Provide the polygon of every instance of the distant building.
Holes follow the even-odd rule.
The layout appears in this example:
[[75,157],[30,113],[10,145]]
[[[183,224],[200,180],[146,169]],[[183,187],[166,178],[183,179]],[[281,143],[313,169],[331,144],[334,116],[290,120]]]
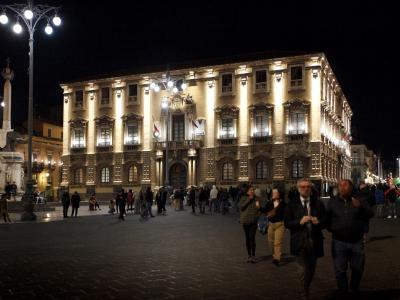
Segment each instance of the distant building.
[[[138,189],[142,187],[163,185],[166,175],[173,187],[207,184],[235,185],[241,182],[251,182],[263,188],[269,183],[288,188],[302,177],[309,177],[323,194],[341,178],[350,178],[351,172],[350,149],[350,134],[352,111],[324,53],[297,56],[266,58],[198,67],[189,67],[170,71],[170,75],[183,77],[188,86],[186,90],[177,92],[172,98],[169,115],[161,105],[162,100],[166,95],[165,89],[156,94],[150,87],[154,78],[162,78],[164,69],[151,73],[135,73],[113,77],[61,84],[64,93],[63,142],[63,167],[62,184],[85,195],[94,192],[104,199],[122,187]],[[168,160],[168,173],[164,170],[166,163],[166,133],[169,127]]]
[[375,154],[372,150],[368,149],[366,145],[362,144],[353,145],[352,143],[351,147],[351,151],[352,167],[351,177],[354,184],[359,185],[361,180],[366,180],[368,177],[370,181],[369,183],[378,183],[380,180],[383,181],[382,163],[379,156]]
[[[61,175],[60,170],[62,162],[61,158],[62,150],[62,145],[63,135],[61,126],[45,121],[38,119],[33,119],[32,157],[32,175],[33,179],[36,183],[35,187],[41,192],[45,192],[49,199],[56,198],[61,180]],[[28,160],[27,154],[28,152],[28,144],[17,144],[16,151],[24,155],[25,165]],[[25,126],[20,130],[26,140],[28,137],[26,131],[26,123]]]

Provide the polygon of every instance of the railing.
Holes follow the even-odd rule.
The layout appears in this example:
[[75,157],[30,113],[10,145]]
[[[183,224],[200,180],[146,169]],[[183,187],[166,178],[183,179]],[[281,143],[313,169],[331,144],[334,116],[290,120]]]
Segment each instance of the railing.
[[287,135],[286,136],[286,142],[289,143],[301,143],[308,142],[309,140],[309,135],[307,134],[289,134]]
[[97,147],[97,152],[112,152],[113,148],[113,146],[109,145],[103,145],[105,146],[99,145]]
[[[202,147],[202,141],[198,140],[184,140],[180,141],[169,141],[168,144],[168,148],[171,149],[181,149],[198,148]],[[156,149],[165,149],[167,145],[167,142],[163,141],[165,142],[155,142],[154,144]]]
[[86,152],[86,147],[81,147],[79,148],[71,148],[70,150],[71,154],[81,154]]
[[140,149],[140,146],[142,145],[138,144],[125,144],[124,146],[124,150],[127,151],[132,151]]
[[252,144],[265,144],[272,143],[272,136],[254,136],[250,138],[252,139],[251,140]]
[[220,138],[222,139],[218,139],[218,143],[220,146],[233,145],[237,145],[237,138]]

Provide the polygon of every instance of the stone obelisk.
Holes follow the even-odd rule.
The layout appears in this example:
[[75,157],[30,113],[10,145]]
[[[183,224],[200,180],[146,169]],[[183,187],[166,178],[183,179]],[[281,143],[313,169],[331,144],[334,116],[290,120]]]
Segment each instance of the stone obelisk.
[[13,79],[14,75],[13,71],[11,70],[9,65],[10,61],[11,60],[7,59],[7,66],[3,69],[2,73],[2,77],[3,77],[5,81],[4,84],[4,88],[3,101],[1,104],[3,107],[3,121],[2,126],[3,132],[11,131],[11,89],[12,91],[11,84],[11,80]]

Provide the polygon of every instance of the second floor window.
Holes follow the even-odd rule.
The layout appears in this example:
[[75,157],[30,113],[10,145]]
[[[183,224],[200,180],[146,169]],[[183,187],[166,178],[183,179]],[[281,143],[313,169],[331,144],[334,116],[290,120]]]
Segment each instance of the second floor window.
[[107,87],[101,89],[101,105],[108,105],[110,101],[110,89]]
[[221,131],[220,138],[223,139],[229,139],[234,138],[234,120],[231,118],[224,118],[222,119],[221,120]]
[[268,176],[268,169],[267,162],[265,161],[259,161],[256,165],[256,179],[266,179]]
[[111,144],[111,129],[107,127],[103,127],[101,128],[100,129],[99,141],[98,145],[101,146],[110,146]]
[[267,71],[265,70],[257,70],[255,73],[255,90],[266,90],[267,86]]
[[290,114],[289,127],[289,134],[304,134],[305,132],[305,114],[300,112],[295,112]]
[[128,182],[137,182],[138,180],[138,170],[136,166],[135,165],[131,165],[133,166],[129,167],[128,174]]
[[80,90],[75,92],[75,107],[78,108],[83,108],[83,90]]
[[130,84],[128,87],[128,102],[131,103],[136,103],[138,99],[138,88],[137,84]]
[[233,90],[233,81],[232,74],[230,73],[226,74],[222,74],[221,79],[221,92],[224,93],[231,93]]
[[84,136],[84,132],[83,128],[75,128],[73,131],[73,135],[72,148],[83,148],[85,147]]
[[257,115],[256,114],[255,119],[254,136],[257,137],[268,136],[269,134],[269,122],[267,113],[262,115]]
[[180,141],[184,140],[185,136],[184,137],[185,132],[184,119],[184,115],[175,115],[174,117],[173,115],[172,122],[173,122],[172,127],[173,141]]
[[290,68],[290,77],[291,75],[290,82],[290,86],[293,87],[299,87],[303,86],[303,67],[301,66],[294,66]]
[[139,144],[139,132],[138,125],[137,123],[127,124],[127,129],[126,144],[128,145],[132,145]]

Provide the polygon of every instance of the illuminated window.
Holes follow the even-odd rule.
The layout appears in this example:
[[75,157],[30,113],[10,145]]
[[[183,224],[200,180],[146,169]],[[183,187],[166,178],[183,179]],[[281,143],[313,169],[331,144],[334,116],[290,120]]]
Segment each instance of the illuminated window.
[[255,73],[255,90],[266,90],[267,86],[267,71],[265,70],[257,70]]
[[228,163],[224,163],[222,169],[222,179],[225,180],[233,180],[234,178],[233,174],[234,174],[233,170],[233,166],[232,163],[226,162]]
[[185,138],[184,133],[185,135],[185,127],[184,120],[184,116],[183,114],[181,115],[173,115],[172,122],[172,127],[173,141],[183,141]]
[[73,135],[72,148],[83,148],[85,147],[84,134],[84,129],[82,128],[74,128],[73,131]]
[[256,179],[266,179],[268,176],[268,169],[267,162],[265,161],[259,161],[256,165]]
[[301,66],[294,66],[290,68],[290,86],[293,87],[299,87],[303,86],[303,67]]
[[229,74],[222,74],[221,77],[221,92],[224,93],[231,93],[233,90],[233,77],[231,73],[227,73]]
[[80,90],[75,92],[75,107],[78,108],[83,108],[83,90]]
[[83,169],[81,168],[79,168],[74,170],[74,181],[73,179],[74,184],[82,184],[83,182]]
[[110,88],[108,87],[106,87],[101,89],[101,105],[108,105],[110,101]]
[[221,121],[221,131],[220,138],[223,139],[229,139],[234,138],[234,120],[231,118],[222,118]]
[[108,167],[106,167],[101,169],[101,183],[109,183],[110,181],[110,171]]
[[138,170],[136,166],[134,165],[132,166],[130,166],[128,172],[128,182],[137,182],[138,180]]
[[292,177],[295,178],[303,178],[304,176],[304,171],[303,162],[300,160],[294,160],[292,164]]
[[98,146],[104,147],[106,146],[110,146],[111,144],[111,129],[108,127],[101,127],[100,130],[99,141]]
[[50,139],[52,136],[52,129],[50,128],[48,128],[48,133],[47,135]]
[[265,114],[257,115],[255,116],[254,120],[255,124],[254,129],[254,135],[255,137],[259,137],[268,136],[269,134],[269,124],[268,115],[266,112]]
[[126,135],[127,133],[126,139],[126,143],[124,144],[131,145],[139,144],[139,130],[138,123],[136,122],[132,123],[129,123],[127,126],[127,130]]
[[292,112],[294,113],[290,113],[289,128],[289,134],[304,134],[305,132],[305,114],[301,112]]

